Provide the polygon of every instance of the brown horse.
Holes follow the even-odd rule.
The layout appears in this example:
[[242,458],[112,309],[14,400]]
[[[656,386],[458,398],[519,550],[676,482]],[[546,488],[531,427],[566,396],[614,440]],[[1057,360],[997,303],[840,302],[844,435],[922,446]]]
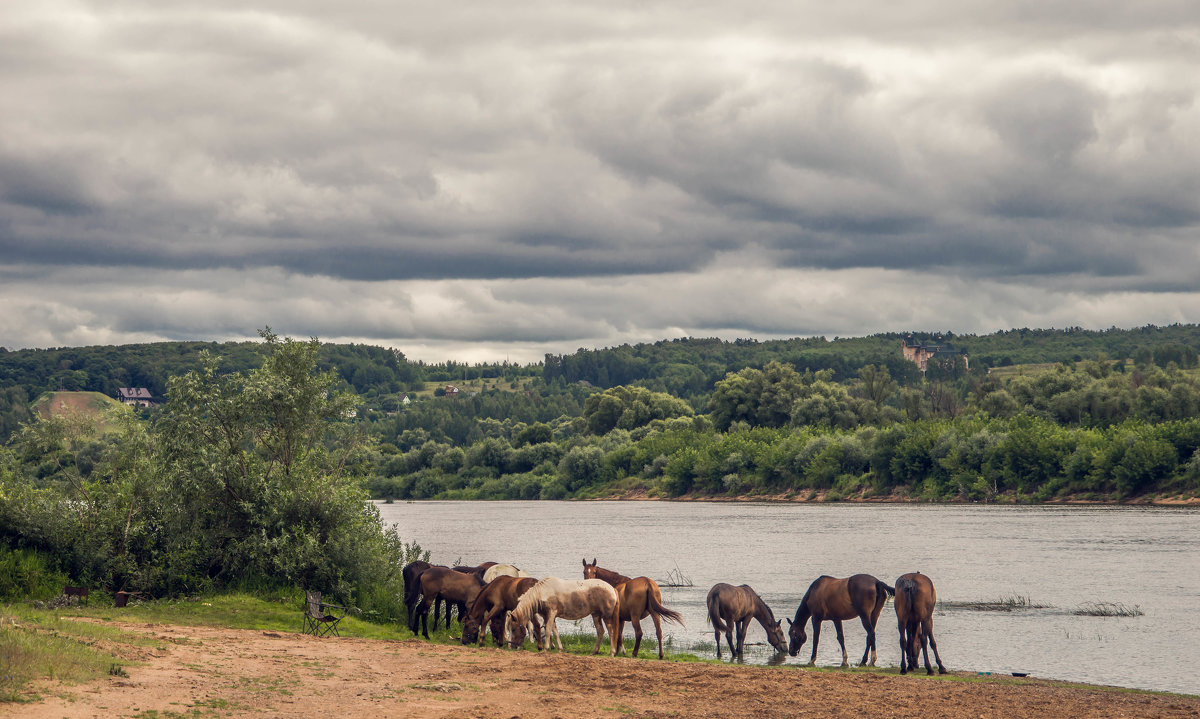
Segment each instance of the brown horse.
[[865,574],[857,574],[847,578],[837,579],[827,576],[821,576],[810,585],[796,612],[794,620],[790,620],[790,640],[788,652],[795,657],[807,639],[804,627],[806,621],[811,617],[813,633],[813,647],[809,665],[815,665],[821,622],[828,620],[834,623],[843,658],[841,666],[848,666],[842,624],[843,620],[859,617],[867,633],[866,648],[859,666],[867,665],[868,653],[873,667],[876,659],[875,626],[887,596],[895,594],[895,590],[873,576]]
[[[458,572],[445,567],[433,566],[421,573],[418,580],[420,585],[421,601],[414,612],[409,615],[409,629],[417,634],[417,625],[420,621],[423,636],[429,640],[427,621],[430,605],[441,599],[457,604],[460,608],[460,618],[466,613],[464,607],[473,602],[483,587],[482,583],[476,575]],[[435,612],[435,631],[437,627],[438,619]],[[449,606],[447,606],[447,616],[449,616]]]
[[[772,610],[749,585],[735,586],[720,582],[711,588],[707,596],[708,617],[713,627],[718,660],[721,658],[720,635],[723,631],[731,654],[734,659],[742,659],[744,642],[750,619],[756,619],[767,633],[769,643],[779,652],[787,651],[787,647],[781,626],[781,620],[775,620]],[[732,632],[736,623],[737,633],[737,649],[733,646]]]
[[617,632],[618,636],[622,635],[625,622],[632,622],[635,634],[635,644],[632,655],[637,658],[643,633],[640,621],[647,616],[651,617],[655,627],[658,644],[658,658],[663,659],[661,618],[683,625],[682,617],[678,612],[666,608],[662,603],[660,588],[655,581],[646,577],[631,578],[598,566],[595,558],[590,565],[583,559],[583,574],[585,579],[601,579],[613,586],[617,592],[620,610]]
[[[405,565],[402,571],[404,586],[404,604],[409,618],[413,617],[420,597],[419,575],[432,566],[428,561],[417,560]],[[435,629],[440,619],[441,606],[445,605],[447,625],[449,628],[451,617],[451,604],[445,600],[439,599],[434,602]],[[459,607],[461,617],[466,609]]]
[[917,656],[918,639],[924,655],[924,662],[927,674],[933,674],[927,650],[932,644],[939,674],[947,672],[941,661],[933,634],[933,613],[936,602],[936,592],[930,578],[915,571],[899,577],[895,586],[895,605],[900,637],[901,660],[900,673],[904,674],[909,670],[914,670],[918,667]]
[[417,602],[417,597],[419,594],[419,575],[432,566],[428,561],[416,560],[405,565],[402,570],[402,574],[404,586],[404,603],[410,616]]
[[[465,645],[477,642],[482,647],[489,622],[496,647],[501,647],[504,643],[504,630],[505,612],[515,609],[521,596],[536,583],[537,579],[529,577],[521,578],[503,575],[487,583],[470,607],[463,625],[463,634],[460,642]],[[535,623],[534,628],[535,639],[540,643],[540,630]]]

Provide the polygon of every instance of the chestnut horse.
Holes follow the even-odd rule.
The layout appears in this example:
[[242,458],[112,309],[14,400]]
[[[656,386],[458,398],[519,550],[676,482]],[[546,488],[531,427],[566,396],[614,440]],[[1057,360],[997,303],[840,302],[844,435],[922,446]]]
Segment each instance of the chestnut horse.
[[866,665],[869,653],[871,666],[875,666],[876,656],[875,627],[880,613],[888,595],[895,595],[895,590],[873,576],[865,574],[857,574],[847,578],[836,579],[828,576],[821,576],[810,585],[796,612],[794,620],[790,620],[790,640],[788,652],[795,657],[807,639],[804,627],[806,621],[811,617],[813,633],[813,647],[809,665],[815,665],[821,622],[828,620],[834,623],[843,658],[842,667],[848,666],[842,624],[843,620],[859,617],[867,633],[866,647],[860,666]]
[[895,586],[895,609],[899,628],[901,656],[900,673],[904,674],[909,670],[915,670],[918,665],[917,658],[918,639],[924,655],[924,662],[927,674],[933,674],[928,655],[929,645],[932,645],[939,674],[947,672],[941,661],[933,634],[933,613],[936,602],[936,593],[932,581],[925,575],[916,572],[905,574],[899,577]]
[[[525,640],[527,623],[537,614],[542,617],[544,626],[543,636],[544,647],[548,649],[553,638],[560,653],[563,649],[556,625],[556,617],[574,621],[591,615],[596,629],[596,643],[592,653],[598,655],[606,626],[610,640],[610,655],[615,656],[621,641],[617,628],[619,609],[618,597],[613,587],[599,579],[567,580],[555,577],[548,577],[539,581],[522,595],[516,608],[507,615],[505,628],[510,646],[520,647]],[[538,641],[539,651],[543,649],[543,641]]]
[[[469,608],[463,627],[462,644],[466,645],[477,642],[482,647],[489,622],[496,647],[501,647],[504,643],[504,628],[505,612],[515,609],[522,595],[538,581],[531,577],[520,578],[506,575],[501,575],[489,582],[479,594]],[[533,628],[536,639],[540,642],[540,630],[535,623]]]
[[[769,643],[779,652],[785,652],[787,648],[781,626],[781,619],[776,621],[770,608],[749,585],[734,586],[724,583],[718,583],[711,588],[706,600],[709,620],[714,628],[714,638],[716,642],[717,658],[721,658],[720,633],[724,632],[732,658],[742,659],[744,642],[750,619],[756,619],[767,633]],[[733,646],[732,632],[736,623],[737,633],[737,649]]]
[[632,623],[635,635],[635,644],[632,655],[637,658],[643,633],[640,621],[647,616],[651,617],[655,627],[658,644],[658,658],[663,659],[661,618],[683,625],[682,617],[678,612],[666,608],[662,603],[660,588],[654,580],[644,577],[631,578],[610,570],[598,567],[595,557],[590,565],[583,559],[583,573],[585,579],[601,579],[613,586],[617,593],[619,601],[620,613],[617,630],[619,636],[623,636],[623,630],[626,620]]
[[[409,615],[409,629],[417,634],[418,620],[422,627],[422,635],[429,640],[427,621],[430,605],[441,599],[447,600],[447,617],[449,626],[449,603],[453,602],[460,607],[460,619],[465,613],[464,607],[473,602],[483,587],[482,583],[476,575],[458,572],[446,567],[433,566],[421,573],[418,580],[422,597],[421,601],[414,612]],[[435,631],[439,622],[435,609]]]

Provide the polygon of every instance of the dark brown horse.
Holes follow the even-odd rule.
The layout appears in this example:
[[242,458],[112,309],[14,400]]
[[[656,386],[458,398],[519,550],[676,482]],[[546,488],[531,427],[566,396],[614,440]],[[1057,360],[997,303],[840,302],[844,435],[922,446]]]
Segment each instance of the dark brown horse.
[[940,675],[947,672],[941,661],[933,634],[933,613],[936,603],[936,591],[930,579],[925,575],[916,572],[905,574],[898,578],[895,587],[895,605],[900,637],[901,660],[900,673],[904,674],[909,670],[915,670],[918,665],[917,658],[918,639],[924,655],[924,662],[927,674],[933,674],[927,650],[931,644]]
[[432,566],[428,561],[417,560],[406,564],[402,570],[402,575],[404,586],[404,603],[409,612],[410,617],[419,595],[419,584],[418,579],[420,574]]
[[[486,584],[470,607],[464,622],[461,643],[465,645],[477,642],[481,647],[484,641],[489,623],[496,647],[503,647],[505,639],[504,632],[505,612],[515,609],[521,595],[536,583],[537,579],[529,577],[521,578],[503,575]],[[540,643],[540,629],[534,624],[534,638]]]
[[[484,586],[475,574],[460,573],[445,567],[433,566],[421,573],[418,580],[420,585],[421,601],[409,618],[409,629],[417,634],[417,625],[420,621],[423,636],[428,639],[427,619],[430,607],[440,599],[446,600],[448,604],[452,602],[460,606],[460,618],[466,613],[464,607],[472,603]],[[439,621],[435,612],[435,630]],[[449,616],[449,606],[446,615]]]
[[843,658],[842,667],[848,666],[842,625],[842,621],[858,616],[867,632],[866,647],[860,665],[867,665],[870,654],[870,665],[874,666],[876,658],[875,628],[880,613],[888,595],[893,595],[895,590],[873,576],[865,574],[857,574],[847,578],[837,579],[827,576],[821,576],[810,585],[796,612],[794,620],[790,620],[790,641],[788,651],[791,656],[796,656],[806,640],[804,625],[811,616],[813,635],[813,647],[809,665],[815,664],[821,621],[833,621]]
[[595,558],[590,565],[583,559],[583,573],[585,579],[602,579],[614,587],[618,596],[620,611],[617,630],[618,636],[622,635],[625,622],[631,622],[634,628],[635,644],[632,655],[637,658],[643,634],[640,621],[647,616],[651,617],[655,627],[658,644],[658,658],[663,659],[661,618],[683,625],[682,617],[678,612],[666,608],[662,603],[660,588],[655,581],[646,577],[631,578],[598,566]]
[[[756,619],[767,633],[769,643],[779,652],[785,652],[787,648],[780,620],[776,621],[770,608],[749,585],[734,586],[724,583],[718,583],[711,588],[707,596],[708,618],[714,628],[714,638],[716,642],[717,658],[721,658],[720,635],[723,631],[731,654],[734,659],[742,659],[744,642],[750,619]],[[737,646],[735,651],[731,632],[735,625],[737,630]]]

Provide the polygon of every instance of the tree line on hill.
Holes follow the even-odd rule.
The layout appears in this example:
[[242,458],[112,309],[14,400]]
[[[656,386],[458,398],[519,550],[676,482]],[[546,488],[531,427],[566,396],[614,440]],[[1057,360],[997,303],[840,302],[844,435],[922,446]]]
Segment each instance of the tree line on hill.
[[[1134,347],[1127,358],[1068,359],[1045,368],[993,373],[953,356],[934,361],[923,379],[906,362],[897,377],[888,363],[815,367],[781,360],[797,347],[825,354],[838,342],[730,343],[691,341],[618,348],[614,366],[641,366],[646,378],[603,388],[540,367],[420,365],[387,350],[281,340],[266,329],[262,344],[219,346],[228,356],[188,347],[155,347],[152,356],[191,366],[163,383],[166,404],[147,413],[116,407],[98,433],[91,418],[71,414],[39,419],[26,415],[0,451],[0,567],[29,552],[73,578],[153,595],[188,593],[253,582],[333,588],[383,616],[393,612],[399,558],[412,552],[381,524],[368,498],[553,499],[622,495],[811,497],[827,500],[879,497],[943,501],[1044,501],[1067,497],[1107,500],[1200,492],[1200,383],[1195,372],[1195,350],[1183,342],[1194,327],[1148,333],[1157,344]],[[410,380],[467,371],[492,378],[475,394],[423,398],[387,412],[369,406]],[[720,354],[727,370],[709,386],[679,395],[660,390],[694,344],[704,350],[694,360],[700,368]],[[0,393],[13,418],[27,389],[10,383]],[[44,351],[60,371],[74,371],[62,351]],[[1072,332],[1053,338],[1072,351],[1082,346]],[[762,364],[741,364],[734,359],[739,351],[763,360]],[[631,362],[641,352],[670,362]],[[607,354],[590,352],[597,372]],[[355,378],[368,384],[367,396],[356,392]],[[878,339],[845,341],[859,349]],[[33,572],[4,572],[9,579]]]

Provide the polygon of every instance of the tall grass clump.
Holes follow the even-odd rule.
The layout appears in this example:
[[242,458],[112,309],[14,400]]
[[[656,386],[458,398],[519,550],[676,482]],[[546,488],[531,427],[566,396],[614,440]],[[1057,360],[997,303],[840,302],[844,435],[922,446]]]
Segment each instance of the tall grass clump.
[[61,593],[64,586],[70,583],[66,574],[58,570],[54,562],[41,552],[29,549],[9,550],[0,545],[0,601],[10,601],[20,599],[29,599],[42,600],[49,599]]

